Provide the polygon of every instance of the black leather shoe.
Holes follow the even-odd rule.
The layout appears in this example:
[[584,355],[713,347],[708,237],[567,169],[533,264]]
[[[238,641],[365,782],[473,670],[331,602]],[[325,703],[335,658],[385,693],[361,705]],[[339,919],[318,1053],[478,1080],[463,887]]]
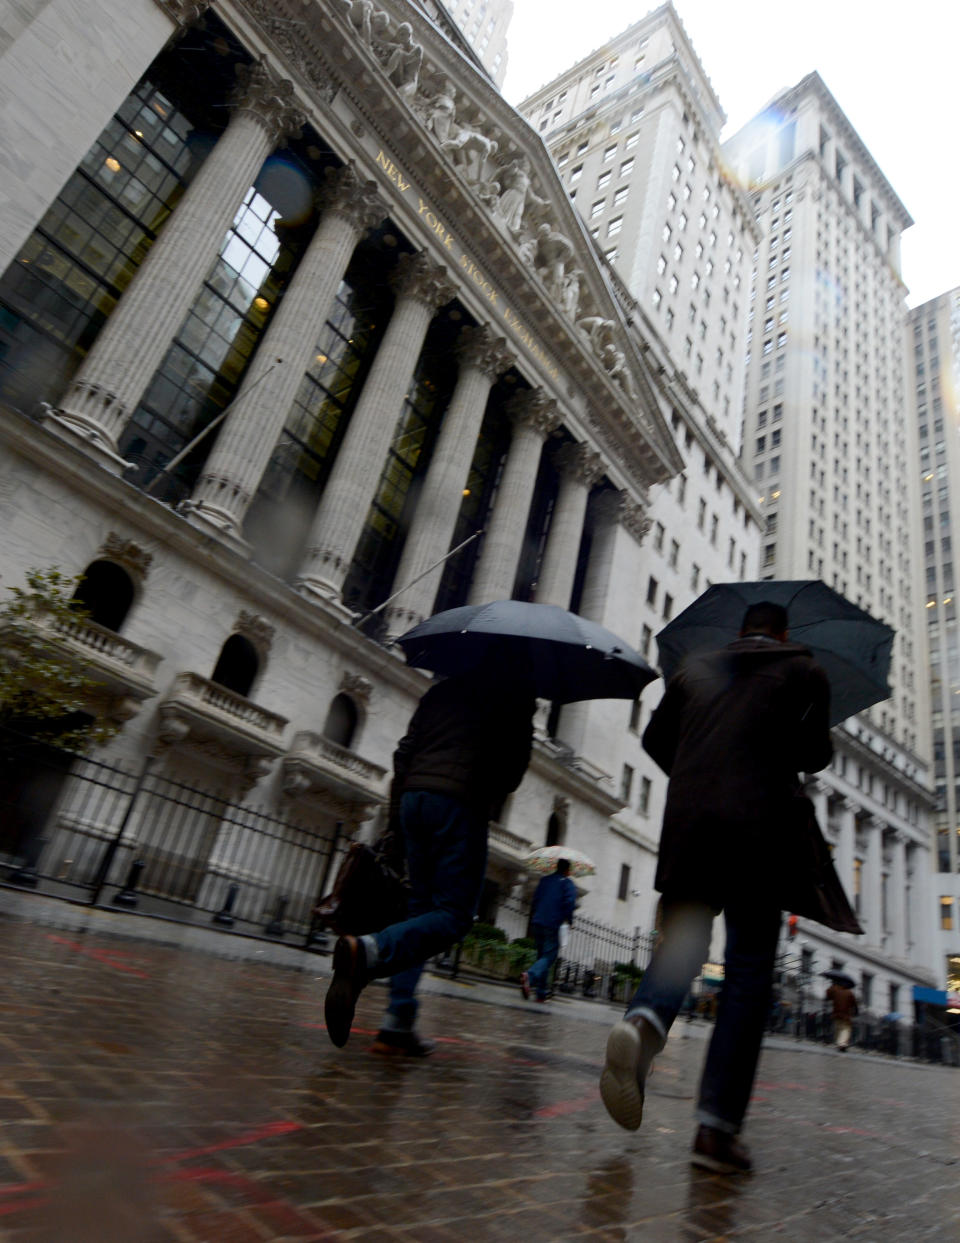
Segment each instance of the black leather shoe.
[[370,1051],[380,1054],[405,1056],[416,1058],[425,1058],[434,1053],[436,1048],[435,1042],[423,1039],[415,1031],[401,1031],[380,1029]]
[[723,1174],[751,1173],[752,1162],[748,1151],[735,1135],[701,1124],[695,1138],[691,1160],[693,1165]]
[[365,950],[361,939],[351,936],[342,936],[337,941],[333,955],[334,974],[324,1004],[326,1025],[329,1037],[334,1045],[342,1048],[348,1041],[359,994],[368,981]]

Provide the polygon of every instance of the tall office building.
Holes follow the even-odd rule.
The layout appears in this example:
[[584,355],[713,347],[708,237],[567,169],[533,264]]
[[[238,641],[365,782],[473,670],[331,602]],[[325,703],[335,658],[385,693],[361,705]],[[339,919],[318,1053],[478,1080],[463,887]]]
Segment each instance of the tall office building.
[[453,19],[462,34],[496,84],[502,86],[506,73],[508,52],[507,36],[514,9],[513,0],[447,0],[442,4],[437,0],[418,0],[419,5],[441,26],[445,15]]
[[[686,468],[674,481],[651,489],[650,527],[641,579],[635,591],[632,638],[647,657],[656,663],[655,633],[713,582],[757,577],[761,515],[753,487],[738,458],[750,258],[760,236],[749,199],[725,172],[719,139],[724,113],[672,4],[664,4],[571,67],[518,106],[541,135],[607,269],[610,283],[665,394],[664,410]],[[640,745],[640,735],[660,692],[652,685],[629,719],[632,753],[624,753],[621,791],[634,808],[629,831],[655,848],[667,780]],[[596,733],[600,707],[589,723],[567,712],[558,725],[558,737],[582,748],[586,724]]]
[[923,669],[916,428],[909,418],[903,366],[905,307],[899,260],[900,234],[912,220],[820,77],[814,73],[777,97],[724,146],[730,166],[750,192],[763,235],[752,259],[743,457],[753,474],[764,515],[763,576],[781,579],[820,578],[896,630],[891,673],[892,697],[834,730],[836,753],[830,769],[817,777],[815,799],[844,884],[851,894],[867,934],[861,938],[836,935],[801,921],[799,940],[807,973],[840,964],[858,976],[863,1007],[881,1013],[907,1010],[911,984],[929,982],[932,956],[928,685]]
[[954,289],[912,310],[908,317],[906,347],[918,441],[923,533],[924,597],[930,667],[930,700],[935,791],[936,875],[933,898],[937,926],[937,982],[960,994],[960,729],[960,664],[956,596],[955,548],[960,550],[960,443],[955,435],[960,411],[960,289]]

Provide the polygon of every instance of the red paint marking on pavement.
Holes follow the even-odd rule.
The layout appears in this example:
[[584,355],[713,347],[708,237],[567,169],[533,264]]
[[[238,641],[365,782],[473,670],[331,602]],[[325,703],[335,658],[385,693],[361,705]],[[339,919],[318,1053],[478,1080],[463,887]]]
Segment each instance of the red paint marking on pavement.
[[56,943],[66,946],[78,953],[124,973],[134,975],[143,979],[149,979],[151,975],[147,973],[120,961],[114,961],[114,954],[110,951],[86,946],[78,942],[52,934],[46,934],[47,939]]
[[0,1188],[0,1196],[23,1194],[43,1189],[47,1185],[45,1180],[33,1180],[35,1181],[13,1184],[9,1184]]
[[552,1118],[583,1111],[594,1105],[599,1098],[599,1090],[594,1090],[588,1095],[583,1097],[555,1103],[551,1105],[544,1106],[534,1111],[533,1116],[537,1118]]
[[39,1208],[47,1203],[47,1197],[34,1196],[19,1200],[8,1201],[0,1205],[0,1217],[23,1213]]
[[257,1143],[264,1139],[277,1135],[285,1134],[303,1129],[302,1124],[289,1120],[279,1120],[212,1144],[178,1152],[163,1158],[164,1161],[182,1161],[192,1159],[199,1156]]
[[317,1229],[315,1222],[305,1216],[294,1206],[287,1201],[272,1194],[255,1181],[243,1175],[214,1168],[202,1168],[171,1171],[164,1176],[164,1181],[214,1183],[225,1184],[245,1192],[263,1212],[272,1214],[285,1235],[291,1227],[297,1228],[307,1226],[312,1232],[307,1238],[319,1243],[340,1237],[338,1233],[331,1232],[324,1228]]

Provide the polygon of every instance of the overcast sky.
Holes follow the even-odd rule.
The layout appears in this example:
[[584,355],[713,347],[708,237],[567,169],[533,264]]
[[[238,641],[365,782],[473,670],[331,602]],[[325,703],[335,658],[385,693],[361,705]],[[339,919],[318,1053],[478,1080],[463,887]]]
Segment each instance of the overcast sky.
[[[780,91],[817,70],[916,223],[903,236],[902,265],[912,307],[960,285],[960,181],[958,58],[960,51],[960,0],[805,0],[797,5],[779,6],[767,0],[674,0],[675,6],[729,119],[723,137],[729,137]],[[514,104],[657,6],[644,0],[515,0],[504,94]]]

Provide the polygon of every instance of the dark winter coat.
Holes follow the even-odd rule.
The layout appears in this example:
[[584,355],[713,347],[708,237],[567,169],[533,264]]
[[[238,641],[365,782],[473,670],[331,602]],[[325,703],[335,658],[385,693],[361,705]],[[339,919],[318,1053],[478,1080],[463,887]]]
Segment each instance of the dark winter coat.
[[557,929],[562,923],[570,923],[577,903],[577,891],[575,885],[569,876],[562,876],[556,871],[540,879],[534,895],[531,913],[531,922],[549,928]]
[[416,790],[442,793],[456,798],[488,820],[498,809],[500,804],[520,783],[530,759],[536,701],[532,693],[490,677],[489,671],[450,677],[432,686],[422,698],[394,755],[394,778],[391,790],[391,805],[394,812],[403,792]]
[[773,895],[790,859],[784,857],[785,831],[800,788],[798,771],[814,772],[828,765],[832,755],[829,727],[829,683],[807,648],[760,636],[748,636],[719,650],[689,657],[671,681],[644,734],[643,746],[669,777],[656,880],[657,889],[670,896],[705,900],[718,909],[737,896]]

